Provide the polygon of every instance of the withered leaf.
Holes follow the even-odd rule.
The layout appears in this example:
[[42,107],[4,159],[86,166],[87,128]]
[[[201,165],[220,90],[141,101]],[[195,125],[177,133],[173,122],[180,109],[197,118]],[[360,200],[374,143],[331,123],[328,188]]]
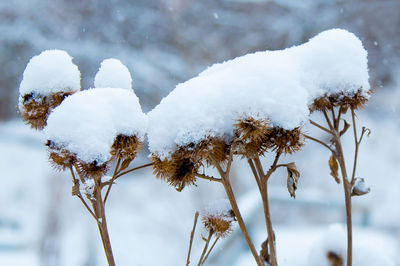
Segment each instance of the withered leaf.
[[340,136],[341,136],[350,128],[350,124],[345,120],[344,121],[344,126],[342,130],[340,132]]
[[331,170],[330,174],[335,180],[338,184],[340,184],[340,180],[338,176],[338,164],[335,155],[332,154],[329,159],[328,164],[329,162],[330,172]]
[[298,171],[296,166],[294,162],[290,162],[292,163],[288,163],[286,166],[288,173],[287,184],[287,188],[289,192],[291,197],[295,198],[296,197],[295,192],[297,189],[298,184],[298,180],[300,176],[300,172]]
[[120,171],[122,171],[126,169],[130,164],[133,160],[133,159],[128,158],[126,159],[122,162],[120,167],[119,170]]
[[79,188],[80,190],[79,181],[76,179],[74,179],[73,183],[74,181],[74,183],[72,187],[72,196],[79,196],[80,193]]

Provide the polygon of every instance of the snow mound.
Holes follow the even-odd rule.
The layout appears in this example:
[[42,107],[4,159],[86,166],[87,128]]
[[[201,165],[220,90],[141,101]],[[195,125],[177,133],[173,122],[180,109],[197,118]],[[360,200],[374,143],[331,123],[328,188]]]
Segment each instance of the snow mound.
[[367,53],[363,47],[361,42],[355,35],[344,30],[334,29],[322,33],[313,38],[308,42],[302,45],[278,51],[267,51],[250,54],[219,64],[210,67],[196,77],[180,84],[148,114],[149,120],[148,135],[150,152],[161,159],[169,158],[172,153],[180,146],[191,144],[196,144],[209,137],[216,137],[228,140],[233,138],[234,125],[238,119],[250,117],[257,119],[268,119],[273,126],[290,130],[307,123],[310,105],[315,98],[328,94],[337,94],[354,95],[360,88],[366,96],[369,89],[367,62]]
[[21,96],[33,93],[41,96],[45,96],[62,91],[69,91],[74,92],[80,90],[81,86],[80,84],[81,76],[80,72],[77,66],[72,63],[72,57],[67,52],[60,50],[47,50],[30,59],[23,74],[23,79],[20,85],[19,90]]
[[52,112],[48,119],[48,124],[45,130],[47,139],[53,141],[57,146],[76,154],[78,158],[86,163],[90,163],[94,161],[100,164],[110,160],[110,149],[117,135],[135,136],[143,142],[147,123],[147,116],[143,113],[138,99],[133,90],[129,90],[118,88],[95,88],[76,93],[64,100],[61,105]]
[[109,58],[102,61],[100,68],[95,77],[94,84],[96,88],[108,88],[106,87],[115,88],[132,89],[132,78],[128,68],[124,65],[118,60],[113,58]]

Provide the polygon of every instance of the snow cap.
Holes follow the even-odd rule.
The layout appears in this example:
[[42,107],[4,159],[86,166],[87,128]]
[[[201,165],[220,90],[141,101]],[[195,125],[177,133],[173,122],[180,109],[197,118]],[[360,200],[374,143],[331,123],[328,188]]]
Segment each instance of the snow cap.
[[21,96],[33,93],[41,96],[45,96],[62,91],[68,91],[73,92],[78,91],[81,87],[80,82],[81,78],[81,74],[77,66],[72,63],[72,57],[66,52],[62,50],[46,50],[40,54],[31,58],[25,69],[23,75],[23,79],[20,85],[19,90]]
[[58,147],[67,150],[72,153],[76,154],[77,158],[86,163],[90,163],[95,161],[99,164],[106,162],[111,158],[110,152],[114,141],[118,135],[131,136],[136,136],[140,142],[144,140],[145,132],[147,124],[147,116],[143,113],[138,99],[133,90],[129,90],[118,88],[95,88],[76,93],[64,100],[61,105],[50,114],[45,132],[47,139],[54,143]]
[[115,88],[132,89],[132,78],[130,73],[127,67],[122,64],[120,60],[112,58],[110,58],[102,61],[101,65],[95,77],[94,84],[96,88],[108,88],[106,87]]

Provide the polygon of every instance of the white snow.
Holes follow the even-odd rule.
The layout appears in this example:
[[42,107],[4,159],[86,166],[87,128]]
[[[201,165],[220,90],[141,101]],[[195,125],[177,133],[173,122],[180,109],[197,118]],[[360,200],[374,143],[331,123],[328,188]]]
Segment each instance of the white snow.
[[325,94],[343,93],[350,96],[361,88],[365,96],[369,88],[367,62],[367,53],[363,47],[361,42],[355,35],[344,30],[334,29],[319,34],[308,42],[302,45],[279,51],[267,51],[250,54],[219,64],[215,64],[194,78],[180,84],[149,113],[149,121],[148,134],[150,151],[161,159],[168,158],[177,147],[192,143],[196,144],[207,137],[221,137],[227,139],[232,138],[234,129],[233,125],[238,118],[253,117],[257,119],[269,119],[273,126],[291,129],[302,125],[307,122],[309,113],[308,108],[314,99]]
[[23,74],[23,79],[20,85],[19,90],[21,96],[32,93],[43,96],[62,91],[78,91],[81,87],[80,83],[81,77],[80,71],[76,65],[72,63],[72,57],[67,52],[60,50],[47,50],[30,59]]
[[366,183],[364,178],[356,178],[355,181],[354,188],[353,186],[353,191],[364,194],[369,193],[371,189],[370,188]]
[[113,88],[117,88],[132,89],[132,78],[130,73],[127,67],[121,63],[118,59],[110,58],[102,61],[100,68],[95,77],[94,84],[96,88],[106,88],[108,87]]
[[101,164],[110,159],[110,149],[116,136],[120,134],[130,136],[134,135],[143,141],[147,124],[147,116],[143,113],[138,99],[133,90],[129,90],[118,88],[95,88],[76,93],[64,100],[61,105],[52,112],[48,119],[48,124],[45,129],[45,133],[48,139],[54,142],[59,146],[71,152],[76,154],[78,158],[87,163],[95,161]]
[[233,220],[231,213],[232,208],[228,200],[226,199],[219,199],[206,206],[204,210],[203,211],[203,216],[210,217],[208,216],[215,217],[220,217],[224,219]]

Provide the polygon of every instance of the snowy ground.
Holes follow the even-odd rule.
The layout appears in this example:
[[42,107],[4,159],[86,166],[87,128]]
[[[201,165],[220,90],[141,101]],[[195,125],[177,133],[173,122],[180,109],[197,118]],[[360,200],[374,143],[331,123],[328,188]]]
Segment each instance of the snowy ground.
[[[41,266],[52,265],[69,266],[106,265],[96,226],[77,199],[70,196],[71,181],[69,176],[57,172],[50,168],[41,136],[17,120],[0,124],[0,165],[1,173],[0,200],[0,265]],[[212,200],[223,197],[222,188],[217,184],[199,181],[198,187],[190,187],[179,193],[163,182],[154,178],[148,169],[120,179],[113,188],[107,210],[110,233],[117,265],[184,265],[194,212],[200,210]],[[355,253],[355,265],[400,265],[398,255],[400,208],[397,204],[400,200],[399,189],[400,155],[398,149],[400,142],[398,137],[399,121],[394,118],[397,110],[395,103],[379,111],[385,114],[385,119],[371,112],[360,112],[359,125],[366,125],[372,129],[372,135],[364,141],[361,147],[360,162],[357,176],[364,177],[373,189],[366,197],[354,199]],[[344,222],[342,190],[329,175],[327,163],[330,154],[311,143],[293,158],[286,157],[284,161],[295,161],[302,174],[296,200],[290,199],[285,186],[285,172],[278,171],[273,177],[270,190],[273,217],[277,238],[277,249],[281,266],[312,265],[312,260],[316,260],[330,224]],[[250,231],[258,247],[265,237],[261,204],[254,195],[254,184],[244,163],[239,161],[234,166],[234,185]],[[209,265],[252,265],[251,257],[237,227],[231,236],[217,244],[215,253],[209,259]],[[201,238],[196,233],[192,261],[196,261],[201,250]],[[344,146],[350,157],[353,145],[351,138],[346,138]],[[374,111],[380,100],[379,94],[369,108]],[[373,261],[374,257],[385,257],[378,263]]]

